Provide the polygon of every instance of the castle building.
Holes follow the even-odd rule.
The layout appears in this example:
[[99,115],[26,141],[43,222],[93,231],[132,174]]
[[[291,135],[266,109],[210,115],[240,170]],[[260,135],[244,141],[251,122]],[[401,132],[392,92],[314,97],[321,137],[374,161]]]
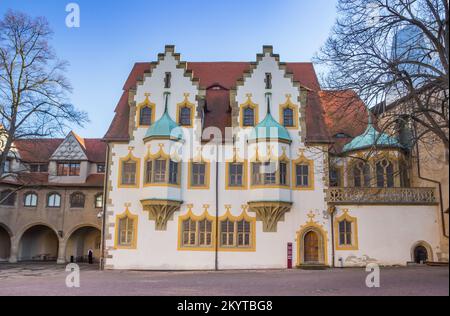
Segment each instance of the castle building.
[[84,139],[72,132],[64,139],[24,139],[15,141],[0,183],[0,262],[51,261],[60,263],[71,262],[87,262],[91,256],[94,262],[99,262],[101,255],[101,237],[104,181],[106,146],[101,139]]
[[437,261],[448,257],[448,250],[441,247],[441,231],[439,225],[439,201],[435,187],[412,188],[408,150],[394,136],[378,132],[375,118],[368,114],[365,105],[356,97],[351,107],[352,113],[343,113],[341,96],[352,92],[322,91],[311,63],[283,63],[268,45],[254,62],[183,62],[172,46],[167,46],[156,62],[135,64],[125,84],[123,94],[115,110],[115,116],[104,139],[108,143],[104,229],[105,249],[105,269],[191,270],[200,269],[249,269],[282,268],[293,266],[363,266],[370,262],[385,265],[405,265],[409,262]]

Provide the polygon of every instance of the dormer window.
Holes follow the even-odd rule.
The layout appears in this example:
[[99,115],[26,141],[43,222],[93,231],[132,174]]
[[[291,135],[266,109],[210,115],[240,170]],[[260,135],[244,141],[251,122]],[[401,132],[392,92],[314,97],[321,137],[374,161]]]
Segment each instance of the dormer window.
[[272,74],[270,73],[266,73],[265,75],[265,79],[266,89],[272,89]]
[[79,176],[80,174],[80,163],[78,162],[58,162],[57,165],[57,176]]
[[170,72],[166,72],[165,74],[164,83],[164,88],[167,89],[171,88],[171,74]]

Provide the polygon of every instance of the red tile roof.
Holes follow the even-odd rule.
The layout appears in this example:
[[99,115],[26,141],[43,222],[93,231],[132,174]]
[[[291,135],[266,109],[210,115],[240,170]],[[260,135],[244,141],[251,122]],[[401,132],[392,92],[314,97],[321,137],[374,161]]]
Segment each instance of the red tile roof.
[[[354,91],[348,90],[344,91],[320,91],[319,94],[321,101],[325,111],[325,121],[328,130],[335,143],[335,149],[338,153],[342,149],[344,145],[350,142],[353,138],[362,134],[366,130],[368,123],[368,112],[364,103]],[[350,136],[346,138],[336,138],[336,134],[344,134]],[[375,123],[375,117],[372,115],[373,119]]]
[[[193,62],[187,64],[187,69],[192,72],[194,77],[198,79],[201,87],[207,89],[213,86],[219,86],[226,90],[221,90],[208,89],[206,97],[208,111],[205,115],[205,127],[214,126],[220,128],[223,132],[226,127],[231,126],[231,114],[229,106],[230,102],[230,96],[227,90],[235,87],[237,80],[243,77],[244,73],[250,69],[251,63],[247,62]],[[293,74],[295,80],[300,82],[300,84],[310,89],[306,110],[307,142],[329,142],[328,133],[324,121],[324,111],[317,93],[321,89],[312,63],[286,63],[287,72]],[[151,70],[152,63],[136,63],[124,85],[124,92],[115,110],[115,116],[107,132],[103,138],[108,141],[129,141],[129,115],[128,96],[129,90],[135,86],[138,79],[143,77],[144,73]]]
[[[43,163],[48,162],[55,151],[65,139],[26,139],[16,140],[14,143],[15,148],[17,149],[21,159],[25,162],[32,163]],[[100,139],[82,139],[82,144],[83,146],[89,161],[96,163],[104,163],[106,159],[106,144]]]
[[[15,148],[18,152],[22,161],[26,163],[48,163],[52,155],[65,139],[28,139],[16,140],[14,143]],[[89,175],[84,183],[57,183],[49,182],[48,173],[34,173],[22,172],[13,176],[0,180],[1,183],[6,184],[30,186],[34,185],[51,186],[59,186],[63,187],[67,186],[78,187],[103,187],[104,174],[93,174]],[[83,147],[89,161],[95,163],[105,163],[106,159],[106,145],[104,141],[100,139],[84,139],[75,134],[78,140]]]

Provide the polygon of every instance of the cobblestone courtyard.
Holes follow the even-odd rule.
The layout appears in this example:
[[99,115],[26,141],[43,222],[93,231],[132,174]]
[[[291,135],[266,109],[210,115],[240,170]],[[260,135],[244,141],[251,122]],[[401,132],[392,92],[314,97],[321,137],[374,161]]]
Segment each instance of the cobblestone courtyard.
[[367,274],[364,269],[341,269],[321,271],[290,270],[247,271],[197,272],[152,272],[130,271],[98,271],[95,266],[81,266],[81,288],[70,289],[65,286],[65,279],[68,274],[65,270],[65,266],[59,266],[47,264],[22,264],[18,265],[0,264],[0,295],[110,295],[150,296],[163,295],[186,296],[228,296],[321,295],[449,295],[449,267],[428,267],[386,268],[381,270],[381,287],[377,289],[370,289],[365,286],[365,281]]

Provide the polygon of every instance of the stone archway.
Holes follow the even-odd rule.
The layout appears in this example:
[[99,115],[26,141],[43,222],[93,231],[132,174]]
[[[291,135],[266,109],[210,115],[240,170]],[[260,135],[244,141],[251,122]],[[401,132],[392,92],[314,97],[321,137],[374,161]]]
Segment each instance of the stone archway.
[[42,224],[38,224],[27,228],[20,238],[18,250],[18,261],[35,261],[56,262],[58,257],[59,241],[58,235],[54,230],[47,226]]
[[93,258],[93,262],[98,263],[101,256],[101,232],[99,228],[92,226],[86,225],[74,229],[69,235],[66,242],[65,258],[67,262],[89,262],[89,253],[91,250]]
[[11,245],[11,238],[10,231],[7,227],[0,223],[0,262],[4,262],[8,261],[10,257]]

